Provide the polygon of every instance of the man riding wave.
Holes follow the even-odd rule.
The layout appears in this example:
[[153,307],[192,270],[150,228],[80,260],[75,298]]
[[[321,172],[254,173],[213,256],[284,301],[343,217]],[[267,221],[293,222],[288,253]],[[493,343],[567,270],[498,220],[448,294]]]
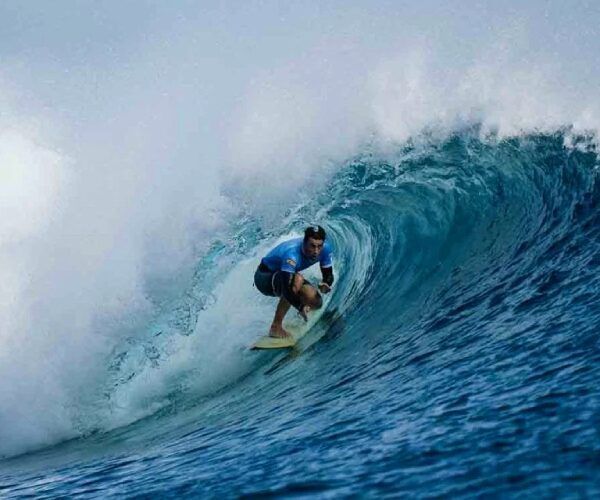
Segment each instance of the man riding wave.
[[270,329],[269,335],[273,337],[289,337],[290,335],[283,327],[283,320],[291,305],[297,309],[302,317],[307,321],[307,313],[313,309],[319,309],[322,305],[322,298],[318,290],[299,272],[319,262],[322,275],[322,280],[317,288],[323,293],[329,293],[334,280],[333,269],[332,249],[330,244],[326,239],[325,230],[320,226],[311,226],[305,229],[304,238],[295,238],[281,243],[271,250],[261,261],[254,275],[254,282],[257,289],[264,295],[280,297]]

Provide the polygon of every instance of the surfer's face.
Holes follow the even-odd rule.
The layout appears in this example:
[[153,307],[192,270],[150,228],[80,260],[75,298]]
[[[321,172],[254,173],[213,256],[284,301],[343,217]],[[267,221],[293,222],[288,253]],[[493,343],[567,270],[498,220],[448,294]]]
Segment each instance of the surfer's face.
[[307,257],[314,259],[318,258],[323,248],[324,242],[325,241],[313,238],[308,238],[308,240],[304,242],[304,252]]

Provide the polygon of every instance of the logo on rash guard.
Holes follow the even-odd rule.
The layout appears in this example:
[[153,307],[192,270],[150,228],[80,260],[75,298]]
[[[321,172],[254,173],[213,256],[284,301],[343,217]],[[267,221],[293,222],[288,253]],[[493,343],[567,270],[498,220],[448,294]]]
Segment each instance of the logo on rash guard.
[[296,266],[296,261],[290,258],[285,261],[291,266],[294,267]]

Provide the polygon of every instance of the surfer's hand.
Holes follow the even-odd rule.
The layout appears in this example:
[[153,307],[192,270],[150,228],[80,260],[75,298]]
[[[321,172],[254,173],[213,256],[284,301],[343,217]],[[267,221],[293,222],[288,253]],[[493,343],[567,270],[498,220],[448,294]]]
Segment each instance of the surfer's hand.
[[307,313],[311,310],[310,306],[304,305],[299,311],[300,316],[305,320],[303,321],[308,321]]
[[326,283],[325,282],[321,282],[318,286],[319,290],[323,293],[328,293],[331,291],[331,287]]

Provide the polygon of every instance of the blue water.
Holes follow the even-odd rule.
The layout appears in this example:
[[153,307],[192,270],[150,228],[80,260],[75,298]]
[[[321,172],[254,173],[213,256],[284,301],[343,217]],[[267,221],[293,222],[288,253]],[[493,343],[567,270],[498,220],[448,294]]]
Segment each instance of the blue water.
[[[567,137],[568,131],[482,139],[476,131],[465,131],[442,140],[430,138],[396,146],[385,153],[366,145],[358,155],[337,167],[328,184],[309,194],[274,227],[253,214],[238,219],[198,262],[187,288],[148,326],[146,335],[127,342],[109,358],[105,397],[118,410],[116,394],[132,392],[133,384],[161,387],[141,397],[144,414],[109,428],[82,423],[80,437],[0,461],[0,492],[3,497],[33,495],[37,497],[204,496],[376,497],[467,496],[592,497],[600,494],[600,339],[600,197],[599,158],[591,137]],[[301,230],[306,221],[317,221],[327,228],[336,250],[336,281],[330,303],[294,353],[254,353],[244,348],[268,326],[275,303],[257,296],[251,285],[256,256],[278,239]],[[252,310],[258,301],[261,312],[235,332],[213,329],[205,341],[218,347],[190,365],[176,364],[157,380],[149,376],[172,364],[178,342],[191,342],[216,324],[244,324],[222,300],[235,288],[244,291],[236,306]],[[213,381],[209,376],[227,366]]]

